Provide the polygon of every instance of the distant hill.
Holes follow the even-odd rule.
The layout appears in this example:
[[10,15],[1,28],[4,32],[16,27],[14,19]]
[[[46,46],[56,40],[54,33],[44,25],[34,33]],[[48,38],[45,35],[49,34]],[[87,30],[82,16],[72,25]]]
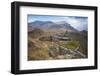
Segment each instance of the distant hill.
[[29,28],[31,27],[32,28],[38,28],[44,30],[49,30],[47,31],[52,30],[53,32],[53,30],[57,31],[61,30],[62,31],[66,31],[66,30],[70,32],[74,32],[78,31],[74,28],[68,23],[64,21],[59,22],[45,21],[33,21],[35,22],[28,23],[29,29],[29,30],[33,30]]
[[87,33],[87,31],[85,30],[83,30],[79,32],[83,33]]

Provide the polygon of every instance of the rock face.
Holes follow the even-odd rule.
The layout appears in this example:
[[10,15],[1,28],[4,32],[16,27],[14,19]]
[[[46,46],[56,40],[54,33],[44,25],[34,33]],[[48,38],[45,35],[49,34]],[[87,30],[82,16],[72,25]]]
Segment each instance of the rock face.
[[70,38],[62,36],[60,36],[54,35],[56,36],[51,37],[56,40],[56,39],[64,41],[70,40]]

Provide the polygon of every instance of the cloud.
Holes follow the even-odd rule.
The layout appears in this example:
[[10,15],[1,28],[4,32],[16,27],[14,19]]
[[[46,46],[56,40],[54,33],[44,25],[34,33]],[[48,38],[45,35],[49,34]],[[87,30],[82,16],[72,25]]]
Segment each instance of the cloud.
[[72,26],[76,29],[80,31],[83,30],[87,30],[88,22],[88,18],[86,17],[65,17],[66,23],[67,21],[70,25],[71,23],[71,27]]

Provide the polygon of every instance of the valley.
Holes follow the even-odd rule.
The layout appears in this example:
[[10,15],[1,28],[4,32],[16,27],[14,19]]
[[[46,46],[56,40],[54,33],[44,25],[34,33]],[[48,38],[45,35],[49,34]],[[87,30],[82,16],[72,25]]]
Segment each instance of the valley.
[[[55,26],[53,22],[52,25],[50,22],[48,23],[40,23],[39,24],[35,22],[34,24],[38,24],[36,25],[39,26],[39,28],[35,26],[33,28],[31,23],[31,26],[30,24],[28,25],[32,27],[31,28],[31,30],[29,26],[28,36],[28,58],[29,62],[31,60],[48,60],[63,59],[75,59],[86,58],[88,57],[87,42],[87,31],[78,31],[69,25],[68,23],[64,24],[59,24],[60,28],[58,30],[57,25],[56,23],[56,29],[55,27],[51,29],[51,27]],[[45,29],[44,24],[46,27],[46,24],[47,24],[48,28],[47,27]],[[38,25],[40,24],[40,26]],[[65,27],[62,27],[63,26]]]

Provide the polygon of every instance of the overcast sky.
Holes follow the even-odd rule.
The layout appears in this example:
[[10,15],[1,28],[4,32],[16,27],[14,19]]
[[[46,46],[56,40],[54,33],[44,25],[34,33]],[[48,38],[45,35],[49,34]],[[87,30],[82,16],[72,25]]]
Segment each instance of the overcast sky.
[[28,15],[28,23],[36,21],[51,21],[55,22],[64,21],[70,24],[71,26],[80,31],[84,30],[88,30],[88,17],[74,16],[57,16],[43,15]]

